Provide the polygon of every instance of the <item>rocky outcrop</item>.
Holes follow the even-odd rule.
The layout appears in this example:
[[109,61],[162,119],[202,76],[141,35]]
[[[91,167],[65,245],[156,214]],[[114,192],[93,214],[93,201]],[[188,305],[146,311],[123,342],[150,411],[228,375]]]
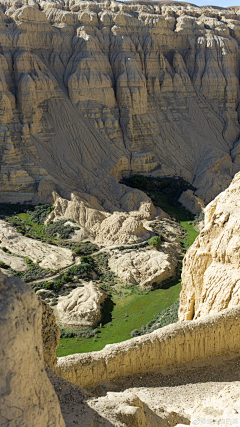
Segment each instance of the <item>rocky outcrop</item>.
[[151,249],[147,250],[137,250],[127,251],[123,254],[119,253],[112,256],[109,261],[109,268],[115,273],[129,286],[138,284],[142,287],[150,286],[154,283],[161,283],[162,281],[174,276],[177,263],[177,259],[176,254],[174,254],[169,251],[164,252],[163,250]]
[[84,387],[101,384],[106,380],[110,382],[114,379],[119,377],[121,378],[136,374],[149,372],[164,369],[167,367],[175,368],[179,365],[193,361],[200,361],[204,360],[232,352],[239,352],[240,348],[239,334],[240,322],[240,306],[234,308],[225,310],[220,313],[206,316],[202,318],[189,322],[189,321],[166,326],[151,333],[125,341],[120,343],[107,345],[103,350],[96,352],[80,354],[75,354],[58,358],[56,369],[57,373],[67,380]]
[[85,282],[84,284],[70,292],[68,296],[60,296],[58,303],[54,310],[57,317],[58,322],[60,326],[70,331],[93,328],[101,321],[101,311],[102,305],[107,296],[97,285],[92,282]]
[[0,412],[0,425],[6,427],[23,425],[26,426],[53,427],[65,427],[57,397],[49,381],[44,368],[44,361],[42,344],[41,329],[42,313],[41,306],[36,296],[29,286],[17,279],[13,278],[8,278],[0,272],[0,311],[1,315],[0,340],[1,361],[0,368],[0,378],[1,384],[0,395],[1,399]]
[[210,313],[215,313],[227,308],[233,307],[240,303],[240,288],[239,247],[239,233],[240,229],[239,218],[240,212],[239,208],[240,180],[240,172],[235,176],[229,188],[223,192],[208,205],[205,210],[205,225],[194,243],[188,250],[184,259],[182,275],[182,288],[180,300],[179,320],[186,320],[195,319]]
[[94,402],[92,406],[99,412],[104,416],[108,417],[111,412],[117,420],[120,421],[119,426],[151,427],[158,427],[160,423],[164,425],[163,419],[160,422],[160,417],[151,410],[146,403],[142,401],[139,397],[130,391],[127,391],[122,393],[108,392],[106,396],[97,400],[97,402]]
[[237,383],[226,385],[219,393],[212,396],[209,396],[194,406],[190,426],[196,425],[196,420],[203,419],[208,420],[208,424],[212,424],[216,419],[220,425],[221,421],[219,420],[227,420],[233,424],[238,425],[240,420],[239,410],[240,402],[240,397],[239,388]]
[[[57,270],[64,268],[74,263],[73,255],[71,250],[47,244],[38,240],[26,237],[19,233],[14,228],[4,221],[0,220],[0,260],[2,260],[8,265],[19,271],[26,269],[26,263],[23,257],[29,257],[33,262],[46,269]],[[10,256],[6,257],[2,256],[1,246],[10,251]],[[17,255],[23,258],[15,257]]]
[[42,334],[43,350],[44,362],[53,369],[57,363],[56,350],[59,345],[60,335],[61,335],[60,330],[56,323],[56,319],[53,313],[53,310],[45,301],[41,300],[42,308]]
[[199,197],[195,196],[192,190],[187,190],[182,193],[178,201],[188,210],[194,214],[196,214],[200,213],[204,211],[205,204],[204,203]]
[[6,266],[10,266],[13,269],[17,271],[23,271],[27,270],[28,266],[28,265],[24,258],[21,258],[5,252],[0,248],[0,262],[6,265]]
[[142,287],[152,286],[154,283],[158,284],[171,277],[175,276],[179,257],[182,251],[180,243],[178,239],[173,239],[175,242],[162,242],[161,247],[157,249],[148,246],[143,248],[133,249],[127,249],[119,251],[118,249],[112,251],[112,255],[109,260],[109,267],[124,283],[130,286],[138,284]]
[[99,203],[107,212],[121,209],[122,199],[133,201],[136,195],[144,201],[144,195],[116,183],[121,177],[130,173],[147,173],[156,176],[182,176],[197,189],[196,195],[207,203],[228,186],[234,174],[240,169],[238,108],[239,100],[239,8],[228,8],[199,7],[184,3],[133,3],[85,1],[19,1],[12,3],[6,0],[1,0],[0,30],[1,34],[0,77],[0,148],[1,157],[0,186],[0,202],[51,202],[53,189],[66,199],[72,191],[87,193],[91,197],[97,197]]
[[[115,211],[111,214],[101,207],[98,201],[95,197],[90,197],[86,194],[80,194],[72,193],[70,200],[61,198],[58,194],[54,193],[54,209],[47,218],[46,223],[54,222],[60,219],[73,219],[81,228],[77,238],[80,240],[86,240],[87,238],[99,244],[111,245],[116,244],[129,244],[141,242],[150,238],[152,234],[147,225],[147,221],[162,213],[161,209],[156,209],[150,199],[144,195],[145,200],[143,201],[140,192],[136,192],[134,198],[123,197],[119,201],[121,207],[119,211]],[[112,208],[108,207],[109,211]]]

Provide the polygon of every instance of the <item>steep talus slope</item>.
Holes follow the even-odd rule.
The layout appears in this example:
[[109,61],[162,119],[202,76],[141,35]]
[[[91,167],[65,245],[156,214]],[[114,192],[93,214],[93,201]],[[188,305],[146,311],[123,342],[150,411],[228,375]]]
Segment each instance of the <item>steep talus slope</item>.
[[188,250],[184,259],[182,275],[182,288],[180,300],[179,320],[190,320],[211,313],[215,313],[227,308],[234,307],[240,303],[240,288],[239,247],[239,233],[240,227],[239,216],[240,172],[235,176],[229,188],[217,196],[205,209],[205,226],[193,244]]
[[0,131],[1,161],[0,180],[1,186],[0,201],[41,203],[51,201],[53,189],[67,199],[73,190],[97,196],[100,204],[110,211],[121,208],[120,198],[129,197],[137,190],[128,190],[116,182],[124,175],[132,172],[151,173],[157,176],[180,175],[197,187],[197,195],[207,203],[228,186],[234,173],[239,170],[238,141],[239,133],[238,110],[239,96],[238,63],[240,34],[239,8],[222,9],[207,7],[201,8],[186,4],[138,3],[70,1],[23,1],[15,2],[2,0],[0,6],[1,61],[0,84]]

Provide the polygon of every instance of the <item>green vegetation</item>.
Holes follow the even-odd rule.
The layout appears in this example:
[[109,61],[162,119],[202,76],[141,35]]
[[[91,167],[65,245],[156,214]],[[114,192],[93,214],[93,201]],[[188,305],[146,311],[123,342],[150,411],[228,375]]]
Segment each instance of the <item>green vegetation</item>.
[[97,275],[97,278],[99,283],[99,287],[104,290],[108,291],[109,294],[111,294],[112,287],[118,283],[118,279],[116,275],[110,269],[108,263],[108,259],[110,256],[109,254],[102,252],[94,256],[93,255],[94,271]]
[[52,210],[53,212],[53,206],[47,204],[45,205],[39,205],[35,207],[33,212],[31,214],[29,220],[39,225],[44,223],[47,218],[47,217]]
[[88,241],[79,243],[70,241],[67,240],[69,236],[74,230],[78,230],[80,228],[75,226],[73,220],[68,220],[73,223],[72,227],[70,224],[64,226],[67,220],[61,220],[60,220],[45,226],[44,222],[49,214],[54,208],[50,205],[38,205],[38,206],[14,204],[0,204],[0,217],[14,227],[18,232],[27,237],[33,238],[49,244],[55,245],[73,250],[76,255],[89,255],[99,250],[98,246]]
[[154,236],[148,240],[148,244],[153,247],[158,248],[161,246],[161,237],[160,235],[158,236]]
[[152,319],[146,326],[142,326],[141,329],[136,329],[131,332],[131,337],[139,336],[142,335],[153,332],[155,330],[176,322],[178,321],[178,317],[179,301],[177,301],[169,307],[165,309]]
[[[84,336],[80,333],[70,338],[68,332],[64,330],[64,336],[69,338],[60,338],[60,345],[57,350],[57,356],[63,356],[79,352],[81,353],[100,350],[107,344],[119,342],[129,339],[134,330],[137,335],[141,335],[175,322],[177,321],[177,316],[181,286],[180,274],[181,272],[181,260],[178,266],[178,276],[174,279],[165,281],[161,286],[161,289],[143,290],[136,286],[131,288],[121,287],[117,293],[116,287],[107,288],[110,295],[102,322],[103,326],[94,330],[94,334],[88,334]],[[175,193],[178,188],[178,198],[182,191],[192,187],[187,185],[184,180],[178,179],[175,184],[173,179],[167,180],[160,180],[155,182],[161,182],[158,187],[151,178],[149,183],[148,177],[138,178],[135,177],[131,184],[137,183],[136,188],[143,190],[147,190],[155,205],[160,207],[171,216],[173,220],[178,222],[183,228],[183,235],[180,239],[183,249],[183,256],[187,249],[194,241],[198,234],[194,227],[192,214],[184,209],[175,201]],[[99,268],[102,266],[107,269],[107,253],[99,264]],[[117,250],[124,250],[127,248],[123,246]],[[156,230],[156,234],[160,234],[161,230]],[[141,245],[134,245],[135,250]],[[96,258],[100,255],[100,260],[103,254],[98,254]],[[171,183],[173,190],[169,189]],[[168,188],[168,195],[166,191]]]
[[9,267],[9,272],[13,275],[11,276],[17,277],[27,283],[36,280],[43,278],[51,273],[51,269],[44,269],[40,267],[39,266],[37,262],[37,264],[33,263],[33,261],[28,258],[24,258],[28,264],[28,269],[25,271],[20,271],[18,272],[10,268]]
[[75,230],[79,230],[81,228],[79,227],[73,227],[75,226],[69,224],[65,225],[66,221],[65,219],[61,220],[60,220],[53,223],[47,224],[49,225],[45,226],[44,230],[47,236],[51,238],[55,238],[68,239],[70,234]]
[[7,269],[11,268],[6,264],[4,262],[0,261],[0,268]]
[[[110,269],[108,265],[109,254],[102,252],[95,254],[100,248],[95,244],[88,242],[77,243],[67,240],[71,232],[78,227],[70,224],[64,227],[65,220],[61,220],[45,226],[44,221],[53,208],[49,205],[30,206],[26,205],[6,205],[0,204],[0,215],[24,235],[48,243],[71,249],[76,255],[81,257],[81,264],[73,266],[59,273],[52,279],[44,278],[50,275],[51,271],[42,269],[27,258],[28,268],[26,272],[17,272],[7,267],[12,274],[27,282],[46,279],[30,285],[35,291],[42,289],[40,297],[44,299],[53,306],[57,304],[59,294],[66,295],[73,289],[83,285],[78,282],[82,279],[86,281],[95,280],[99,287],[107,291],[108,297],[105,301],[101,323],[97,328],[87,331],[81,331],[71,332],[63,329],[57,355],[62,356],[78,352],[84,352],[100,350],[107,344],[126,340],[133,336],[144,334],[173,322],[177,320],[178,301],[181,288],[180,274],[181,270],[181,259],[177,266],[178,276],[161,284],[161,289],[157,284],[151,289],[142,290],[138,285],[130,287],[123,286],[120,280]],[[157,234],[148,241],[139,244],[118,247],[118,251],[140,249],[150,244],[158,249],[162,242],[179,235],[179,224],[183,227],[180,239],[182,246],[182,256],[198,235],[194,228],[193,215],[182,207],[177,201],[182,191],[192,187],[181,178],[150,178],[140,175],[134,175],[123,183],[145,191],[154,203],[170,215],[171,220],[166,219],[172,227],[165,227],[163,221],[154,221],[153,230]],[[2,248],[6,253],[12,253],[6,248]],[[0,263],[6,267],[5,263]]]
[[129,289],[122,287],[119,291],[119,293],[112,296],[112,304],[110,305],[111,315],[109,320],[109,310],[107,315],[102,321],[102,328],[98,327],[98,332],[93,336],[88,338],[84,337],[64,338],[60,338],[60,345],[57,350],[58,357],[76,353],[81,353],[101,350],[107,344],[119,342],[126,340],[130,338],[131,331],[149,323],[153,318],[154,314],[157,317],[159,312],[173,304],[178,299],[181,288],[181,284],[178,280],[176,284],[165,289],[158,289],[151,291],[146,291],[140,290],[137,286]]

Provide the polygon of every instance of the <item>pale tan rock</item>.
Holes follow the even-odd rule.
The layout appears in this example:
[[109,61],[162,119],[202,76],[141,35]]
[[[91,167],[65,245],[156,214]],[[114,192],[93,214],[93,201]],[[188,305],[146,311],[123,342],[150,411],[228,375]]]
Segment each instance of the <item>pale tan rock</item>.
[[15,278],[8,278],[0,272],[0,283],[1,297],[0,301],[1,323],[0,333],[1,337],[1,364],[0,368],[1,386],[1,392],[0,421],[1,426],[17,426],[21,425],[28,426],[44,427],[48,426],[65,427],[57,397],[47,377],[44,367],[44,363],[41,332],[41,327],[42,313],[41,306],[36,296],[29,286]]
[[26,271],[28,267],[28,265],[24,258],[18,257],[19,256],[14,256],[5,252],[0,248],[0,261],[5,263],[5,264],[9,266],[13,269],[17,271]]
[[109,260],[109,268],[128,285],[134,285],[138,284],[142,287],[152,286],[153,282],[158,284],[167,279],[174,276],[178,258],[181,248],[179,243],[175,247],[170,245],[169,242],[161,245],[160,250],[148,248],[139,250],[130,250],[130,251],[114,253]]
[[[74,260],[73,255],[71,250],[47,244],[40,241],[25,237],[19,233],[12,227],[4,221],[0,220],[0,240],[1,242],[0,247],[6,247],[12,254],[19,255],[22,257],[28,257],[34,262],[40,261],[39,266],[43,268],[47,268],[53,270],[58,270],[73,264]],[[18,265],[18,261],[16,261],[16,266]]]
[[58,358],[56,369],[57,374],[70,381],[83,387],[88,387],[96,385],[102,385],[104,381],[111,381],[117,378],[123,378],[135,374],[146,373],[153,371],[176,368],[179,365],[187,364],[191,361],[198,362],[209,360],[211,358],[234,352],[239,352],[240,346],[239,336],[240,318],[240,307],[236,306],[222,311],[221,313],[207,315],[193,321],[180,322],[166,326],[151,333],[119,343],[106,345],[103,350],[96,352],[80,354],[75,354]]
[[196,419],[205,419],[207,425],[211,425],[215,419],[214,424],[219,425],[223,423],[224,419],[227,424],[227,420],[233,424],[238,425],[240,421],[239,409],[240,405],[240,401],[239,384],[235,383],[226,385],[217,395],[207,397],[199,403],[196,404],[193,409],[193,414],[191,418],[191,424],[189,425],[194,425],[194,421],[196,424]]
[[150,220],[161,212],[157,211],[152,202],[146,196],[146,200],[140,204],[138,210],[130,210],[136,206],[131,194],[128,193],[122,197],[122,207],[129,212],[117,211],[111,214],[103,210],[97,199],[85,194],[71,193],[71,200],[61,198],[58,194],[54,193],[55,204],[54,205],[55,209],[50,213],[45,224],[65,218],[74,220],[81,228],[80,233],[74,232],[74,240],[78,239],[82,240],[89,238],[97,243],[106,245],[121,244],[130,244],[140,242],[150,238],[151,233],[145,225],[146,220]]
[[36,23],[47,23],[48,21],[46,15],[41,11],[37,8],[32,6],[24,6],[18,9],[11,15],[12,19],[19,21],[30,21]]
[[122,424],[119,424],[124,426],[147,427],[158,427],[160,420],[158,416],[154,412],[149,409],[148,405],[141,400],[138,396],[133,393],[129,391],[126,391],[121,393],[112,392],[108,392],[106,396],[98,399],[97,402],[89,402],[89,406],[92,407],[104,416],[108,418],[110,413],[116,417]]
[[195,214],[202,212],[203,212],[205,205],[203,201],[198,197],[195,196],[192,190],[185,190],[187,191],[183,192],[178,200],[184,207],[192,213]]
[[216,313],[228,307],[232,307],[239,304],[240,300],[240,291],[239,287],[240,279],[240,273],[238,253],[239,247],[238,239],[239,225],[239,204],[238,202],[240,190],[240,175],[238,172],[235,176],[229,188],[216,197],[205,209],[205,225],[194,243],[188,250],[184,259],[182,275],[182,289],[180,299],[179,319],[184,320],[196,318],[211,313]]
[[59,296],[58,303],[54,310],[56,315],[58,324],[62,327],[71,330],[87,329],[95,327],[101,321],[101,311],[102,305],[107,296],[105,292],[100,289],[94,282],[85,282],[83,286],[77,288],[70,292],[70,294],[66,296]]
[[[51,192],[56,191],[66,199],[71,191],[83,192],[98,198],[103,210],[110,212],[122,210],[121,200],[127,189],[115,182],[130,173],[147,173],[156,176],[182,176],[197,188],[196,196],[208,203],[229,185],[233,176],[240,168],[231,151],[239,137],[238,107],[239,71],[239,12],[237,8],[228,9],[169,4],[124,4],[115,2],[51,1],[30,0],[23,2],[2,0],[0,19],[1,43],[2,48],[0,82],[0,113],[1,181],[0,202],[52,202]],[[127,196],[132,200],[137,192],[130,190]]]
[[60,330],[56,323],[56,319],[53,313],[53,310],[45,301],[41,300],[42,308],[42,334],[43,350],[44,362],[53,369],[57,363],[56,350],[59,345],[60,335]]

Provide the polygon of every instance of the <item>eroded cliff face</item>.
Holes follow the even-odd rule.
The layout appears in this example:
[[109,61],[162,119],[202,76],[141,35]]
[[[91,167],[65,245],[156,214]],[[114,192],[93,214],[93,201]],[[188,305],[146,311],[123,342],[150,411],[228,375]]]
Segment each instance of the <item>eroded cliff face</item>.
[[123,197],[132,197],[125,187],[117,184],[118,178],[130,172],[151,173],[157,176],[180,175],[197,187],[197,195],[207,203],[228,186],[234,173],[240,169],[238,141],[239,135],[238,107],[239,99],[239,70],[240,12],[238,8],[221,9],[176,3],[166,4],[151,3],[143,4],[109,1],[104,2],[20,0],[16,2],[2,0],[0,4],[0,92],[0,144],[1,150],[0,201],[40,203],[52,200],[52,190],[56,191],[63,197],[69,197],[70,190],[84,192],[97,197],[100,204],[108,210],[119,209]]
[[183,262],[182,281],[182,289],[180,297],[180,301],[179,320],[188,320],[212,313],[216,313],[226,308],[234,307],[240,303],[240,270],[239,255],[240,245],[239,241],[240,223],[239,219],[240,217],[239,196],[240,192],[240,172],[235,176],[229,188],[223,192],[208,205],[205,210],[205,226],[202,230],[192,246],[188,250]]
[[[8,278],[0,272],[0,310],[1,326],[0,330],[1,352],[0,378],[1,386],[0,395],[1,399],[0,412],[0,425],[6,427],[15,426],[60,427],[65,427],[59,404],[58,399],[44,369],[44,357],[52,365],[55,355],[50,358],[46,347],[43,354],[42,335],[42,311],[41,304],[29,286],[15,278]],[[50,325],[50,331],[46,332],[46,321],[44,325],[43,337],[53,335],[55,325]],[[53,354],[57,346],[54,342]]]

